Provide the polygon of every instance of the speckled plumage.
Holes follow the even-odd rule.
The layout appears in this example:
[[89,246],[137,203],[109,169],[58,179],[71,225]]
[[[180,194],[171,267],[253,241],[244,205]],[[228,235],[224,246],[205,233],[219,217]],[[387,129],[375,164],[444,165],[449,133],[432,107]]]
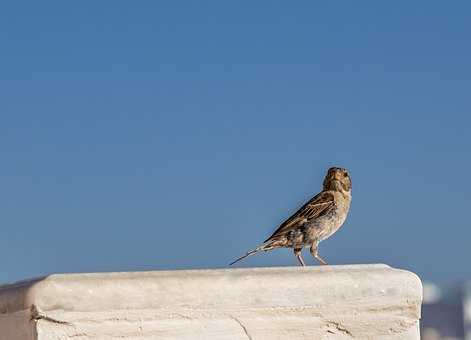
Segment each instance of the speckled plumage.
[[328,264],[318,255],[318,248],[319,242],[329,237],[339,229],[345,221],[350,207],[351,197],[351,180],[347,170],[342,168],[334,167],[329,169],[323,183],[323,190],[311,199],[296,212],[278,227],[275,231],[263,244],[239,258],[230,264],[231,265],[246,257],[261,251],[268,251],[277,248],[293,248],[296,256],[301,265],[305,265],[304,261],[301,255],[302,248],[309,247],[312,255],[323,264]]

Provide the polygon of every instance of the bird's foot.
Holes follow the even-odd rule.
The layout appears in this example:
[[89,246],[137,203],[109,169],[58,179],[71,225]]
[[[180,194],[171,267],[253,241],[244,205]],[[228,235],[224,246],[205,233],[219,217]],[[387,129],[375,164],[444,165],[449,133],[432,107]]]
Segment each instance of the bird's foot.
[[302,257],[302,254],[300,249],[295,249],[294,253],[300,264],[300,266],[305,266],[305,263]]

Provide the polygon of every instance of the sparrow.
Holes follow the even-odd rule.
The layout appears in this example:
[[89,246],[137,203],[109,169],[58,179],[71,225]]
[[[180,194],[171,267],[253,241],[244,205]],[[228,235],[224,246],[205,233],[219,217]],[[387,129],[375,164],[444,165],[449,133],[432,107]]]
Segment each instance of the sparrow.
[[330,167],[323,182],[323,190],[312,198],[290,217],[280,225],[269,238],[264,241],[261,245],[229,264],[232,265],[241,260],[262,251],[269,251],[278,248],[293,248],[294,254],[301,266],[306,266],[301,252],[304,247],[310,247],[310,252],[312,256],[318,260],[321,264],[325,265],[328,263],[318,254],[318,249],[319,243],[334,234],[342,225],[346,219],[350,206],[352,196],[351,195],[352,184],[350,176],[346,169],[338,167]]

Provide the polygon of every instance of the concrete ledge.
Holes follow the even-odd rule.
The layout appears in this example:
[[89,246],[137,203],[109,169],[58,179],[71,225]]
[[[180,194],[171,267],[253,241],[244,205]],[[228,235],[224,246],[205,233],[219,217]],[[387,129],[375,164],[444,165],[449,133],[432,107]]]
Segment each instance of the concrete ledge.
[[229,269],[89,274],[60,274],[0,287],[0,340],[101,339],[251,339],[379,339],[410,340],[419,339],[419,324],[422,289],[420,279],[413,273],[383,265],[340,266]]

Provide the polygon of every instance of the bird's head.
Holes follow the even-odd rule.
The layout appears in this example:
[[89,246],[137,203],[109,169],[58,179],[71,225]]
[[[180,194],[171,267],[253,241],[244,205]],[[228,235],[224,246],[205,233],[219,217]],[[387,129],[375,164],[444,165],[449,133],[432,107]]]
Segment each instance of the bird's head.
[[324,190],[328,190],[339,191],[343,193],[348,194],[351,192],[352,184],[350,176],[347,170],[343,168],[336,167],[332,167],[328,169],[328,170],[324,180],[323,185]]

